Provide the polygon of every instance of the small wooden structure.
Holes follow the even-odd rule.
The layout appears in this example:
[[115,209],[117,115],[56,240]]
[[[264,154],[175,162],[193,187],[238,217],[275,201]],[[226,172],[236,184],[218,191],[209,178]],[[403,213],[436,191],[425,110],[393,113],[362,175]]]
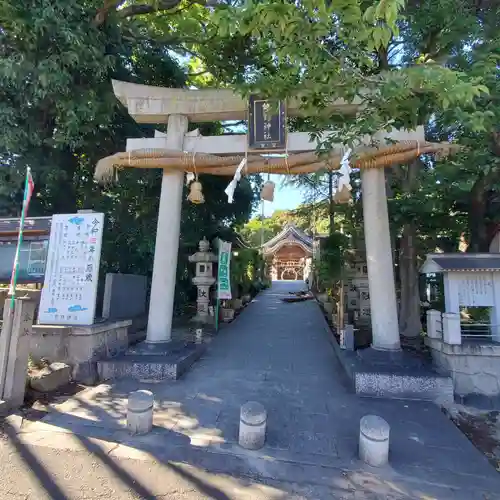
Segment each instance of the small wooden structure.
[[434,273],[442,273],[444,281],[445,313],[460,314],[460,307],[490,307],[490,326],[492,340],[500,342],[500,255],[489,253],[442,253],[440,254],[428,254],[425,262],[420,271],[425,274]]
[[[23,232],[23,242],[21,246],[18,284],[37,283],[42,283],[44,276],[52,217],[35,217],[26,219]],[[2,218],[0,221],[0,283],[6,284],[10,282],[14,260],[19,231],[20,218]]]

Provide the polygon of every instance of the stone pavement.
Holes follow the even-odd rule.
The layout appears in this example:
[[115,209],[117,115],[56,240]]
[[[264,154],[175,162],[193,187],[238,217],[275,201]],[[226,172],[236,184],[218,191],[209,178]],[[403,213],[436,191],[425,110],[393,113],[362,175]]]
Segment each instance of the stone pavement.
[[[330,344],[330,335],[318,306],[314,301],[286,304],[279,299],[301,283],[278,283],[261,295],[230,325],[215,338],[204,357],[180,380],[151,385],[124,380],[91,388],[51,408],[51,412],[40,421],[29,421],[13,416],[7,422],[7,437],[0,449],[1,499],[15,494],[25,498],[124,498],[339,499],[405,498],[470,500],[500,498],[500,475],[436,406],[430,403],[388,400],[362,399],[351,393]],[[360,417],[375,412],[391,424],[390,465],[379,469],[367,467],[356,458]],[[245,451],[237,445],[239,407],[248,400],[260,401],[268,409],[268,432],[266,446],[258,452]],[[143,437],[130,437],[125,429],[126,395],[137,388],[148,388],[155,394],[156,406],[153,432]],[[30,463],[38,463],[38,490],[28,478]],[[49,493],[51,484],[56,486],[55,493]]]

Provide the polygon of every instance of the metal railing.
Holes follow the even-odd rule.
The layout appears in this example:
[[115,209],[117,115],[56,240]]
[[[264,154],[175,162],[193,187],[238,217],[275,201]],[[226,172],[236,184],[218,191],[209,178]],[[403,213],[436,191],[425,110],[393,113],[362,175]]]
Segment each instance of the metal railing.
[[500,331],[500,325],[485,323],[465,322],[461,322],[461,337],[468,339],[489,339],[493,338],[495,332]]
[[439,326],[436,329],[436,333],[439,333],[441,336],[442,338],[443,332],[443,323],[442,318],[438,320],[436,320],[436,324]]

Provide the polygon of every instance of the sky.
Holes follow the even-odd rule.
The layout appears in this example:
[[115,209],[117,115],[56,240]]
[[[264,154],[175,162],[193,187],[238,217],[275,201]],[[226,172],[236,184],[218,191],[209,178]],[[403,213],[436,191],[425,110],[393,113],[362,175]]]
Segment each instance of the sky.
[[264,213],[266,217],[271,215],[276,210],[287,210],[297,208],[302,202],[303,195],[299,189],[289,186],[282,186],[283,176],[277,175],[271,175],[271,180],[275,183],[274,200],[273,202],[264,201]]

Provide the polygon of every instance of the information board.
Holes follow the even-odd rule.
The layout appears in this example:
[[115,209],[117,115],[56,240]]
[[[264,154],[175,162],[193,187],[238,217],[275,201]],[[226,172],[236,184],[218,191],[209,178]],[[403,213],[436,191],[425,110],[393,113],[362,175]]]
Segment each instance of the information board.
[[[19,259],[19,269],[17,281],[18,284],[31,283],[43,283],[48,247],[48,238],[45,240],[23,240],[21,245]],[[14,239],[13,241],[0,241],[0,283],[9,284],[12,276],[12,271],[14,263],[17,243]]]
[[465,272],[455,273],[453,277],[456,284],[457,282],[459,302],[460,306],[479,307],[490,307],[495,305],[494,301],[493,284],[493,273],[477,271],[472,273]]
[[47,261],[39,311],[39,323],[44,324],[81,325],[90,325],[94,323],[99,269],[103,230],[104,214],[100,213],[85,213],[83,214],[59,214],[53,216],[49,242]]
[[219,244],[218,269],[218,282],[217,289],[218,291],[217,298],[225,300],[233,298],[231,294],[230,271],[231,251],[231,242],[220,241]]

